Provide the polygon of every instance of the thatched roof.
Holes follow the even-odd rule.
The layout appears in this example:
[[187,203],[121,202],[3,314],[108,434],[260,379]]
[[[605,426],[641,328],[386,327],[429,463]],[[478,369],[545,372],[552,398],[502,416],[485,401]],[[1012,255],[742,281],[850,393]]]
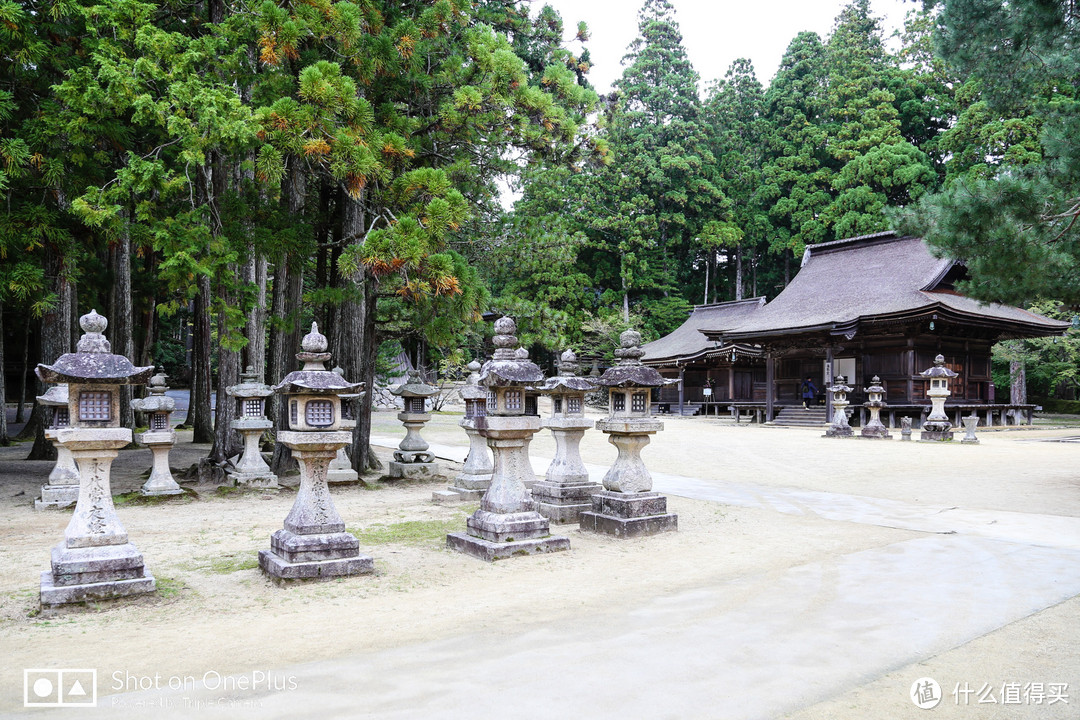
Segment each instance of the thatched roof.
[[1002,337],[1030,337],[1061,334],[1069,325],[1014,307],[995,303],[985,304],[956,293],[951,283],[963,274],[963,266],[952,259],[934,257],[921,239],[885,232],[806,247],[801,271],[775,299],[735,323],[724,320],[701,328],[707,339],[728,342],[754,342],[777,336],[821,333],[852,336],[862,327],[933,317],[988,329]]
[[[668,335],[642,346],[645,353],[642,359],[643,364],[654,366],[670,365],[677,361],[682,364],[711,355],[730,353],[731,344],[720,344],[706,338],[701,331],[735,327],[746,321],[766,304],[764,296],[749,299],[695,306],[691,314],[681,326]],[[758,354],[758,350],[750,346],[739,346],[739,354]]]

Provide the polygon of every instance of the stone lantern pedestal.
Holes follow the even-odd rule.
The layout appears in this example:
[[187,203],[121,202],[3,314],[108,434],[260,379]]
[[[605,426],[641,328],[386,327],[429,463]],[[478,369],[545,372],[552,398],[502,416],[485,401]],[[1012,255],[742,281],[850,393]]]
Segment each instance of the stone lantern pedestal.
[[626,538],[677,530],[677,515],[667,512],[667,497],[652,491],[652,478],[639,453],[650,441],[650,436],[664,429],[663,423],[650,417],[651,389],[667,383],[655,369],[643,365],[639,359],[645,354],[640,347],[640,334],[629,329],[620,336],[621,347],[614,352],[620,361],[600,377],[596,383],[609,389],[609,417],[598,421],[595,427],[609,436],[609,440],[618,450],[618,457],[603,479],[603,490],[591,497],[591,509],[580,513],[580,529]]
[[421,381],[416,371],[410,371],[408,382],[390,390],[391,393],[402,398],[405,408],[397,416],[406,429],[406,437],[400,442],[398,450],[394,452],[394,460],[389,463],[389,479],[423,479],[438,475],[438,466],[435,462],[435,455],[428,451],[429,445],[420,435],[420,431],[431,418],[426,408],[426,400],[434,395],[438,394],[439,390]]
[[237,486],[276,490],[280,488],[277,477],[263,458],[260,447],[260,439],[274,424],[265,415],[265,398],[272,394],[273,390],[260,381],[252,367],[248,367],[245,373],[241,374],[241,382],[226,389],[226,393],[237,400],[237,416],[231,421],[231,428],[239,433],[243,440],[242,454],[227,473],[227,478]]
[[69,415],[74,421],[74,427],[56,429],[56,440],[70,451],[79,469],[80,482],[79,497],[62,541],[51,552],[51,570],[42,572],[40,602],[44,608],[80,602],[104,600],[149,592],[155,590],[155,579],[145,571],[143,556],[129,540],[127,532],[115,513],[110,484],[111,465],[119,450],[132,442],[131,429],[119,427],[119,385],[145,383],[154,367],[137,368],[126,358],[111,353],[109,344],[102,334],[107,325],[105,318],[92,311],[79,320],[85,333],[78,343],[76,352],[63,355],[52,365],[38,365],[36,373],[44,382],[65,382],[69,384]]
[[975,432],[979,422],[979,418],[973,413],[970,415],[964,416],[962,420],[965,430],[965,436],[959,441],[963,444],[978,444],[980,442],[976,436]]
[[585,432],[593,423],[584,417],[585,395],[598,387],[591,380],[577,376],[577,357],[568,349],[560,356],[559,375],[548,380],[542,388],[543,392],[550,395],[552,400],[552,415],[542,420],[541,425],[550,429],[556,442],[556,454],[547,470],[544,480],[534,484],[531,490],[539,513],[555,523],[577,523],[581,512],[591,509],[593,494],[602,491],[602,486],[591,481],[580,454],[580,442]]
[[874,376],[870,387],[864,389],[870,399],[863,406],[869,409],[870,419],[860,431],[861,437],[873,439],[891,439],[888,429],[880,420],[880,411],[887,406],[883,399],[886,389],[881,385],[879,376]]
[[292,508],[284,522],[284,527],[271,535],[271,548],[259,552],[259,567],[272,578],[283,581],[332,578],[373,572],[374,566],[372,557],[360,554],[357,538],[345,531],[345,525],[332,500],[327,483],[328,469],[338,450],[351,441],[351,433],[341,430],[341,394],[355,393],[362,385],[349,383],[337,374],[325,369],[325,362],[330,359],[325,338],[313,323],[311,332],[303,340],[301,353],[296,356],[304,365],[302,369],[288,374],[274,390],[285,395],[289,418],[289,430],[279,429],[276,439],[291,450],[300,467],[300,486]]
[[57,460],[49,475],[47,483],[41,487],[41,498],[34,501],[34,510],[60,509],[72,506],[78,501],[80,483],[78,468],[70,451],[57,440],[56,433],[57,429],[69,427],[68,388],[66,384],[58,384],[48,389],[43,395],[36,398],[39,404],[46,408],[49,425],[44,431],[45,438],[57,449]]
[[951,379],[957,377],[958,373],[946,367],[944,356],[939,354],[935,359],[934,367],[920,373],[925,378],[929,381],[930,386],[925,395],[931,399],[932,407],[931,412],[923,423],[919,441],[949,442],[953,440],[952,425],[943,409],[946,398],[950,396],[949,383]]
[[175,409],[175,400],[166,396],[165,374],[159,372],[150,379],[150,396],[141,400],[137,399],[132,401],[132,409],[145,413],[148,419],[148,430],[136,436],[136,440],[151,449],[153,460],[151,474],[146,482],[140,489],[140,493],[145,496],[181,495],[184,491],[172,476],[169,461],[169,453],[176,440],[176,432],[171,428],[170,415]]
[[481,500],[481,507],[467,521],[466,533],[447,534],[447,547],[489,561],[517,556],[565,550],[570,548],[569,538],[550,535],[550,521],[535,510],[535,504],[524,482],[533,475],[527,451],[532,438],[540,428],[540,417],[525,414],[532,384],[543,380],[543,374],[534,363],[529,362],[525,349],[511,350],[517,343],[515,322],[506,316],[496,321],[494,343],[497,349],[493,358],[482,367],[479,382],[494,393],[494,402],[488,402],[486,422],[479,429],[494,454],[494,466],[491,484]]
[[[363,393],[358,394],[345,394],[341,395],[343,406],[343,417],[341,423],[341,429],[350,434],[349,442],[338,450],[328,469],[327,482],[331,485],[350,485],[359,482],[359,474],[353,468],[345,449],[352,441],[353,432],[356,427],[356,421],[353,414],[354,403],[359,401],[363,397]],[[345,372],[339,367],[334,367],[333,372],[343,377]]]
[[470,448],[461,472],[457,475],[447,489],[433,492],[432,499],[436,504],[448,504],[479,500],[490,486],[494,467],[490,451],[478,428],[486,422],[487,389],[479,386],[479,373],[482,365],[475,360],[468,364],[470,375],[460,393],[465,404],[465,415],[459,423],[469,438]]
[[850,403],[847,398],[847,393],[854,389],[846,385],[846,379],[842,374],[835,377],[834,384],[826,390],[833,393],[832,403],[834,412],[832,420],[823,437],[853,437],[853,432],[847,418],[846,409]]

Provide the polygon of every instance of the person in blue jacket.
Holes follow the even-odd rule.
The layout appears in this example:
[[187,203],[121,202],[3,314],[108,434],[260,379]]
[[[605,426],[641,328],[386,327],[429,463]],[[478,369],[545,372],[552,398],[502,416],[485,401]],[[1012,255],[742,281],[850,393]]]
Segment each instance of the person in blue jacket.
[[817,389],[812,379],[812,376],[807,376],[803,382],[801,388],[801,393],[803,400],[803,407],[808,409],[810,404],[812,404],[816,402]]

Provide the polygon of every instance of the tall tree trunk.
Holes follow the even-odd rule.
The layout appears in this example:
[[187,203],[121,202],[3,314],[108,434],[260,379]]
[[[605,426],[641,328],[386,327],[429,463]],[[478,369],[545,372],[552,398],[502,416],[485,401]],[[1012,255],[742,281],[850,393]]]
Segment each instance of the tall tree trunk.
[[[229,349],[223,340],[229,335],[225,313],[219,313],[218,320],[219,355],[215,421],[214,444],[209,455],[210,462],[220,465],[241,452],[241,444],[236,431],[232,429],[232,423],[236,416],[235,401],[227,393],[227,388],[239,382],[241,355],[239,351]],[[232,304],[237,302],[233,292],[223,288],[225,302]],[[229,272],[235,277],[237,267],[233,264],[229,264]]]
[[210,443],[214,440],[211,397],[211,323],[209,303],[211,285],[209,277],[200,274],[196,280],[198,292],[194,300],[193,326],[191,334],[192,350],[193,381],[189,403],[188,422],[193,432],[193,443]]
[[[278,368],[272,368],[272,377],[267,381],[272,384],[279,382],[284,375],[298,367],[295,356],[300,350],[300,314],[303,286],[303,272],[305,259],[290,255],[283,258],[277,270],[282,273],[275,272],[274,289],[274,314],[276,319],[287,323],[280,331],[272,335],[272,361]],[[306,189],[306,177],[300,162],[293,157],[285,182],[284,196],[289,214],[299,219],[304,211]],[[292,462],[291,451],[279,442],[275,446],[271,464],[272,470],[279,475],[290,469]],[[288,427],[286,407],[279,397],[274,418],[278,428]],[[276,348],[274,342],[276,336]]]
[[1027,404],[1026,379],[1026,367],[1023,359],[1014,359],[1010,361],[1010,404]]
[[[111,335],[112,352],[123,356],[129,360],[134,360],[131,251],[130,218],[126,211],[123,216],[123,226],[118,243],[114,250],[114,273],[115,303],[113,307],[113,317],[108,318]],[[121,385],[119,398],[120,408],[120,426],[131,428],[135,427],[134,412],[131,403],[133,395],[133,385]]]
[[[156,360],[153,355],[153,350],[155,342],[156,322],[156,298],[152,291],[146,299],[146,308],[142,318],[143,334],[142,341],[138,354],[138,360],[135,364],[141,366],[153,365]],[[146,256],[145,267],[148,277],[154,277],[156,262],[156,253],[148,252]]]
[[11,444],[8,434],[8,430],[6,406],[6,375],[3,371],[4,363],[4,352],[3,337],[4,333],[3,318],[3,306],[0,302],[0,445],[7,446]]
[[735,300],[743,300],[743,250],[740,244],[735,250],[736,263],[735,278]]
[[245,332],[248,342],[244,350],[243,366],[251,368],[260,378],[265,374],[266,366],[266,325],[267,277],[268,263],[266,257],[256,253],[253,245],[248,245],[248,260],[244,267],[244,281],[254,286],[254,306],[248,311]]
[[27,386],[29,370],[30,322],[24,323],[23,342],[23,352],[19,382],[19,392],[14,421],[21,424],[24,420],[24,409],[26,401]]
[[[63,354],[71,351],[74,346],[73,341],[74,331],[72,320],[77,311],[74,305],[75,287],[70,278],[70,272],[61,254],[54,248],[46,248],[44,265],[46,278],[57,298],[56,304],[45,313],[42,319],[41,346],[41,363],[52,364]],[[34,437],[34,442],[27,460],[57,460],[56,448],[44,438],[45,416],[42,406],[35,404],[33,412],[17,439],[24,440]],[[45,390],[44,382],[36,381],[37,394],[42,394]]]

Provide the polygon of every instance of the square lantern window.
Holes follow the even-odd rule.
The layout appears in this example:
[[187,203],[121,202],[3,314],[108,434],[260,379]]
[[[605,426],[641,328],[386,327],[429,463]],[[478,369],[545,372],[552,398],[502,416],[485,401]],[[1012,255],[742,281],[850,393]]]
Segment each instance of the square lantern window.
[[169,429],[168,415],[165,413],[153,413],[151,416],[150,429],[153,431],[164,431]]
[[643,413],[646,411],[647,399],[646,393],[640,392],[633,394],[631,400],[631,408],[632,412]]
[[112,394],[108,392],[94,391],[90,392],[81,392],[79,396],[79,421],[103,421],[107,422],[111,420]]
[[70,424],[70,413],[69,408],[65,406],[66,407],[57,407],[56,409],[54,422],[56,427],[68,427]]
[[611,394],[612,402],[612,408],[614,412],[624,412],[626,408],[625,403],[625,395],[620,392],[615,392]]
[[569,414],[581,415],[582,411],[582,406],[581,399],[576,397],[571,397],[567,399],[567,409]]
[[497,393],[493,390],[489,390],[487,402],[487,406],[494,411],[498,409],[497,400]]
[[562,398],[557,396],[553,398],[553,414],[558,414],[562,412]]
[[314,427],[324,427],[331,426],[334,422],[334,410],[333,403],[328,400],[309,400],[305,406],[305,420],[308,425]]
[[487,401],[481,399],[473,401],[474,405],[474,413],[473,417],[486,417]]
[[465,400],[465,418],[470,419],[476,417],[476,410],[477,402],[474,400]]
[[520,411],[523,409],[522,400],[522,392],[519,390],[506,390],[504,394],[505,411]]
[[298,424],[298,403],[295,399],[290,402],[290,427],[295,428]]
[[424,403],[424,398],[412,397],[414,398],[408,398],[409,410],[407,410],[411,413],[421,414],[425,412]]
[[534,394],[525,394],[525,415],[539,416],[538,403],[538,396]]
[[244,399],[243,415],[246,417],[261,417],[263,414],[263,401],[259,399]]

